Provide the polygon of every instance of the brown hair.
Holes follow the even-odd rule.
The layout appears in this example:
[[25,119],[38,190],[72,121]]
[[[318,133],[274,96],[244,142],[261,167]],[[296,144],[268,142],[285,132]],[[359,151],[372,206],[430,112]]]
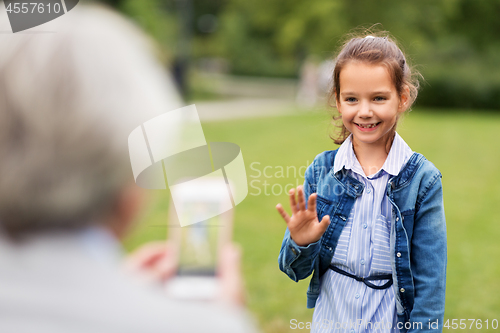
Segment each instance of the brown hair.
[[[382,65],[386,67],[400,97],[408,87],[409,91],[409,97],[407,109],[409,109],[417,97],[419,85],[418,78],[421,75],[410,67],[403,52],[394,40],[390,38],[386,32],[374,33],[365,33],[364,36],[351,38],[344,44],[335,60],[335,65],[333,73],[333,84],[329,93],[328,99],[331,103],[335,98],[338,103],[340,94],[340,72],[346,64],[352,61],[366,62],[375,65]],[[334,126],[340,128],[340,132],[337,137],[331,137],[336,144],[341,144],[346,140],[350,133],[342,123]],[[332,117],[335,123],[342,118],[340,114]],[[333,102],[330,106],[336,106]],[[395,132],[396,123],[393,129]]]

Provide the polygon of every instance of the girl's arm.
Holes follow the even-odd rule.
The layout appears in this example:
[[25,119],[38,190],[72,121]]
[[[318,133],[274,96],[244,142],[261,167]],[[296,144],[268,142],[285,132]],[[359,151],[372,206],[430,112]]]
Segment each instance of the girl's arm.
[[313,162],[306,171],[304,186],[297,188],[297,200],[295,197],[295,189],[290,190],[289,194],[292,213],[291,217],[285,212],[281,204],[277,204],[277,209],[285,221],[287,225],[278,260],[280,269],[289,276],[292,280],[297,281],[305,278],[309,276],[313,270],[314,262],[318,255],[319,251],[319,245],[321,237],[328,227],[330,221],[329,216],[324,216],[321,222],[318,221],[316,209],[316,193],[311,194],[311,189],[315,187]]
[[[411,247],[411,266],[415,290],[414,306],[410,314],[410,322],[419,322],[423,324],[423,331],[436,332],[441,332],[443,325],[445,302],[446,272],[447,260],[447,243],[446,228],[441,178],[441,174],[438,170],[427,183],[426,187],[422,189],[422,193],[417,200],[415,217]],[[429,327],[429,323],[436,323],[437,323]],[[439,326],[439,331],[434,329]],[[415,332],[415,330],[408,331]]]

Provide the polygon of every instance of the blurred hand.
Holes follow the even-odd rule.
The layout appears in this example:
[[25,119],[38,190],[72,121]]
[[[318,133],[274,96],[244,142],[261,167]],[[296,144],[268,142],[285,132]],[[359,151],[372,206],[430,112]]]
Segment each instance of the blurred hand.
[[229,243],[221,249],[218,277],[221,279],[221,291],[219,297],[222,301],[237,305],[244,305],[245,301],[244,297],[243,282],[241,272],[241,260],[242,252],[240,247],[233,243]]
[[129,272],[149,282],[161,283],[174,276],[177,270],[178,262],[178,257],[176,248],[171,243],[163,241],[149,242],[136,250],[125,259],[125,269]]
[[[298,186],[296,191],[292,188],[289,192],[290,204],[292,212],[292,216],[290,217],[283,208],[281,204],[277,204],[276,208],[285,221],[290,232],[291,237],[298,246],[306,246],[319,240],[330,224],[330,218],[327,214],[319,223],[316,208],[316,193],[311,194],[308,200],[308,208],[306,209],[304,194],[302,186]],[[297,201],[294,193],[297,192]]]
[[[139,277],[147,282],[159,283],[163,283],[176,274],[178,265],[178,254],[174,245],[168,242],[162,241],[158,241],[145,244],[126,258],[125,263],[125,267],[128,272]],[[244,305],[244,293],[241,272],[241,248],[235,244],[231,243],[222,248],[219,258],[218,272],[217,277],[220,281],[220,291],[217,297],[218,300],[235,305]]]

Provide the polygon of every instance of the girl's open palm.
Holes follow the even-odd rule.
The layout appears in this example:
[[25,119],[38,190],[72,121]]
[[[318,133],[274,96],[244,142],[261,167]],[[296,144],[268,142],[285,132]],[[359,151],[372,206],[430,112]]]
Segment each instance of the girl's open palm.
[[295,195],[295,189],[291,189],[289,192],[290,203],[292,212],[292,216],[290,217],[279,203],[276,207],[278,211],[286,222],[291,237],[298,246],[306,246],[319,240],[330,224],[330,218],[327,214],[319,223],[316,210],[316,193],[311,194],[308,199],[308,206],[306,209],[304,193],[301,185],[297,189],[297,201]]

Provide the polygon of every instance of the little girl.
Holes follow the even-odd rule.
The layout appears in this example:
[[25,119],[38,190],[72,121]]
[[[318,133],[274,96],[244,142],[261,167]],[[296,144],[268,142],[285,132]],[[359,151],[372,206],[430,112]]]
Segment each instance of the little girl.
[[304,186],[293,189],[289,193],[292,216],[288,215],[280,204],[276,205],[287,226],[279,257],[279,266],[292,280],[297,281],[312,275],[307,294],[307,308],[315,308],[311,325],[311,332],[441,332],[444,313],[447,253],[445,220],[440,171],[422,155],[413,151],[395,130],[399,119],[411,106],[417,95],[418,81],[412,79],[411,71],[402,52],[391,38],[368,36],[349,40],[336,58],[331,95],[335,100],[342,121],[341,132],[335,143],[341,145],[337,150],[322,152],[306,170]]

